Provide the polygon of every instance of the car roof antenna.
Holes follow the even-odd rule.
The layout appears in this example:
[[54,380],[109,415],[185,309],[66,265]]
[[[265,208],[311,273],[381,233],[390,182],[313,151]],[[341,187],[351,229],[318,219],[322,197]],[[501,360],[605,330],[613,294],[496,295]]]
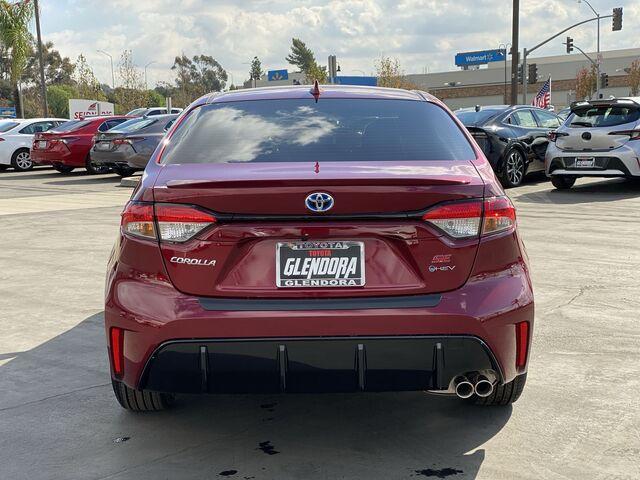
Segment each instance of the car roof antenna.
[[316,104],[317,103],[321,92],[319,85],[318,80],[315,80],[314,83],[313,87],[310,89],[310,93],[314,96],[315,100]]

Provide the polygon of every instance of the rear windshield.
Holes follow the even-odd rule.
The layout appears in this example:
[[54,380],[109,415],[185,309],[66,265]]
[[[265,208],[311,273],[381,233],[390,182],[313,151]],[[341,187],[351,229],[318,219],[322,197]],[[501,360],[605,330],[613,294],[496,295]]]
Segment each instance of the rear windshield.
[[65,122],[61,124],[50,131],[57,133],[62,133],[74,131],[79,129],[89,124],[92,120],[70,120],[72,121]]
[[157,121],[156,119],[140,118],[135,118],[124,122],[109,130],[110,132],[114,132],[129,133],[138,131],[149,126]]
[[466,160],[475,158],[474,152],[463,133],[446,111],[436,105],[421,101],[353,99],[321,99],[317,101],[302,99],[243,101],[205,105],[193,111],[180,126],[173,136],[163,156],[163,163],[311,162],[321,161],[401,161]]
[[566,124],[572,127],[609,127],[633,122],[637,122],[640,118],[640,109],[628,106],[605,106],[592,106],[575,110],[571,113],[566,122]]
[[19,125],[19,123],[10,121],[0,121],[0,132],[6,132],[10,130]]
[[132,116],[141,115],[145,113],[148,109],[146,108],[138,108],[131,111],[126,114],[128,116]]
[[478,125],[482,125],[488,120],[496,115],[503,110],[488,109],[486,110],[481,110],[477,112],[475,110],[465,111],[458,111],[454,112],[456,116],[465,126]]

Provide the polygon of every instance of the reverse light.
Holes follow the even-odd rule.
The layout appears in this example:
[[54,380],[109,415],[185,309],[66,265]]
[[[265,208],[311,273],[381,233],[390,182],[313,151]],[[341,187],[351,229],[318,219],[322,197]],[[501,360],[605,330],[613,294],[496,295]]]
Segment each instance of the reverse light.
[[454,238],[468,238],[477,237],[480,233],[485,236],[509,230],[515,226],[516,217],[514,208],[507,196],[487,198],[483,201],[468,201],[454,202],[438,206],[425,213],[422,218],[426,222],[430,223]]
[[123,349],[124,337],[124,330],[117,327],[112,327],[110,330],[109,341],[110,339],[110,352],[113,372],[115,376],[120,377],[124,374],[124,353]]
[[191,206],[172,204],[155,204],[155,211],[156,219],[158,226],[160,239],[165,241],[178,242],[183,242],[188,240],[204,229],[216,222],[216,218],[212,215],[208,213]]
[[516,329],[516,368],[521,371],[526,365],[528,351],[529,337],[529,322],[523,321],[515,325]]

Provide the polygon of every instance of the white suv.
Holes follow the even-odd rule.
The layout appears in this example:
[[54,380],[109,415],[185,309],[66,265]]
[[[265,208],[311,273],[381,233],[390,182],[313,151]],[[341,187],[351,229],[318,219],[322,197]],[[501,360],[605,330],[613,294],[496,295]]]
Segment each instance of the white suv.
[[593,177],[615,177],[640,178],[640,97],[576,102],[571,105],[571,112],[562,126],[549,134],[550,141],[545,156],[545,171],[557,189],[567,189],[572,187],[577,178],[584,176]]
[[0,170],[5,170],[11,166],[18,171],[23,171],[30,170],[33,166],[30,156],[30,149],[32,145],[34,134],[38,132],[44,132],[70,120],[58,118],[35,118],[31,119],[8,119],[0,120]]

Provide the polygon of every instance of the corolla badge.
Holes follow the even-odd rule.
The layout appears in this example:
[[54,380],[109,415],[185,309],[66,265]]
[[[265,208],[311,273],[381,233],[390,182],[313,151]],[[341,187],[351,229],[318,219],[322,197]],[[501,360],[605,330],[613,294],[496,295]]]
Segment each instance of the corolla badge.
[[305,200],[305,204],[308,209],[313,212],[325,212],[331,209],[334,205],[334,201],[333,197],[329,194],[324,192],[314,192],[307,196]]
[[190,258],[174,256],[170,258],[170,262],[174,263],[190,265],[199,266],[216,266],[216,259],[204,259]]

